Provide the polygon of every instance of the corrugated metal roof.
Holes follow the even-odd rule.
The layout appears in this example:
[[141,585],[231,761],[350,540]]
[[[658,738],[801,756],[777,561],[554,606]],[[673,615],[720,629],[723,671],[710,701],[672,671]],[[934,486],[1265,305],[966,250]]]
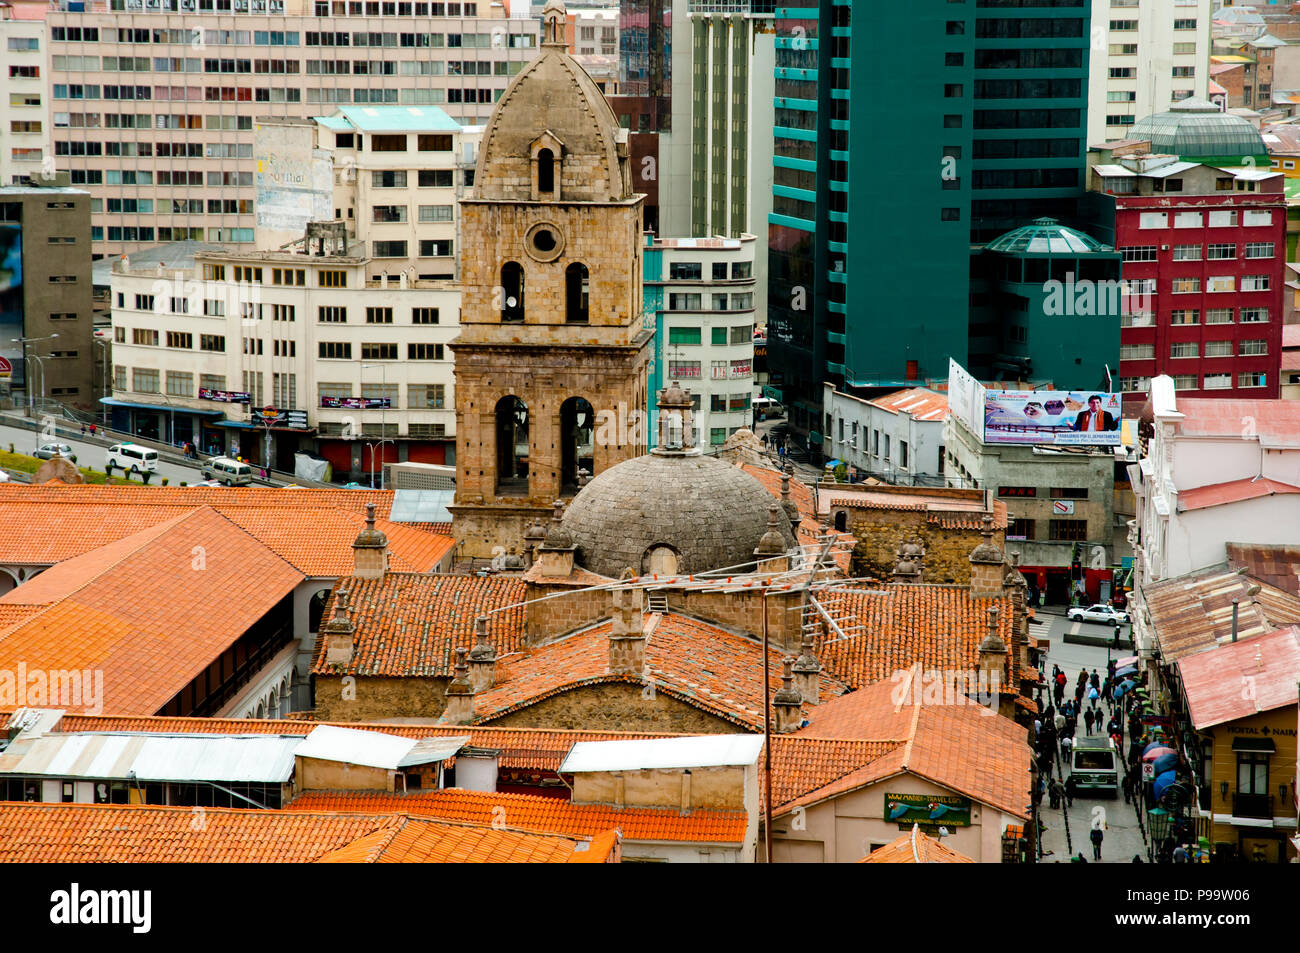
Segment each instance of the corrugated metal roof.
[[1105,177],[1135,177],[1136,173],[1121,165],[1109,164],[1101,164],[1093,167],[1096,172]]
[[561,766],[561,773],[571,773],[647,769],[665,769],[728,766],[746,766],[756,763],[763,744],[763,737],[753,734],[738,734],[666,739],[596,742],[582,742],[575,744]]
[[[1300,634],[1294,626],[1286,629],[1225,645],[1178,662],[1189,711],[1194,727],[1199,730],[1259,713],[1296,704],[1296,684],[1300,677]],[[1250,691],[1243,690],[1242,685],[1249,685]]]
[[0,773],[68,778],[124,779],[133,774],[139,781],[285,783],[293,776],[294,750],[302,741],[301,736],[255,735],[236,736],[185,734],[154,735],[135,733],[77,733],[48,735],[25,742],[17,741],[0,761]]
[[294,752],[296,756],[395,770],[399,768],[445,760],[453,755],[469,742],[471,736],[437,737],[415,739],[379,732],[320,725],[314,728],[305,740],[299,742]]
[[1196,167],[1199,163],[1183,161],[1179,161],[1163,166],[1145,171],[1142,174],[1147,177],[1151,177],[1162,178],[1172,174],[1176,174]]

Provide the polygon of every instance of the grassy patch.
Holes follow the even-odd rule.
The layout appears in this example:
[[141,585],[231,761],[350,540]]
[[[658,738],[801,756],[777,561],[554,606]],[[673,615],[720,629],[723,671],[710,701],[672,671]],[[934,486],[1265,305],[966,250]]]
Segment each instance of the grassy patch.
[[[0,451],[0,468],[24,473],[35,474],[44,461],[28,455]],[[110,478],[102,471],[98,471],[85,467],[78,467],[87,484],[100,485],[143,485],[141,481],[115,476]]]

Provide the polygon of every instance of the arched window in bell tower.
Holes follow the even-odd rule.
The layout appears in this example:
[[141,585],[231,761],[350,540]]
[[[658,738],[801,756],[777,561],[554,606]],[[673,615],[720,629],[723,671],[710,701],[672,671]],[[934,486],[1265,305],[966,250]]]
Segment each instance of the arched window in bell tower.
[[570,323],[587,323],[589,319],[589,273],[587,267],[579,262],[575,262],[566,267],[566,321]]
[[515,395],[508,395],[498,401],[495,410],[495,422],[497,461],[497,495],[526,495],[528,490],[529,456],[529,422],[527,405]]
[[500,293],[501,321],[506,322],[524,322],[524,269],[518,262],[508,261],[501,267],[501,286]]
[[538,175],[538,192],[544,194],[554,193],[555,188],[555,157],[551,149],[543,148],[537,153]]
[[585,469],[588,475],[594,474],[594,445],[593,441],[595,413],[590,403],[582,397],[570,397],[561,406],[561,435],[563,440],[561,458],[561,481],[562,493],[575,493],[579,488],[579,471]]

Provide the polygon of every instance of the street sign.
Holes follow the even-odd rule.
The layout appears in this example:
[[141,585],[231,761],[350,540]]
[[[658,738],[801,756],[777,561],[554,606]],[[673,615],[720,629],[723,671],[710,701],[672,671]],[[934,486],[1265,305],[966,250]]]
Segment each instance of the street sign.
[[6,379],[11,377],[13,369],[12,364],[7,358],[0,357],[0,379]]
[[1070,500],[1053,500],[1053,515],[1074,515],[1074,501]]

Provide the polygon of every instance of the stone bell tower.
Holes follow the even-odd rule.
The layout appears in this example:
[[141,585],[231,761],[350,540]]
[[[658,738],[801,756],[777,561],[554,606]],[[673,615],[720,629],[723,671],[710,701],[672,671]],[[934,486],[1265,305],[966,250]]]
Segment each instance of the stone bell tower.
[[587,477],[648,451],[646,412],[651,333],[642,321],[641,233],[642,195],[632,192],[628,136],[590,76],[565,52],[565,6],[558,0],[546,3],[541,52],[511,83],[496,106],[483,135],[472,198],[461,200],[463,293],[460,336],[454,341],[457,426],[457,491],[452,511],[454,532],[464,558],[487,557],[521,543],[528,526],[548,513],[553,502],[574,494]]

